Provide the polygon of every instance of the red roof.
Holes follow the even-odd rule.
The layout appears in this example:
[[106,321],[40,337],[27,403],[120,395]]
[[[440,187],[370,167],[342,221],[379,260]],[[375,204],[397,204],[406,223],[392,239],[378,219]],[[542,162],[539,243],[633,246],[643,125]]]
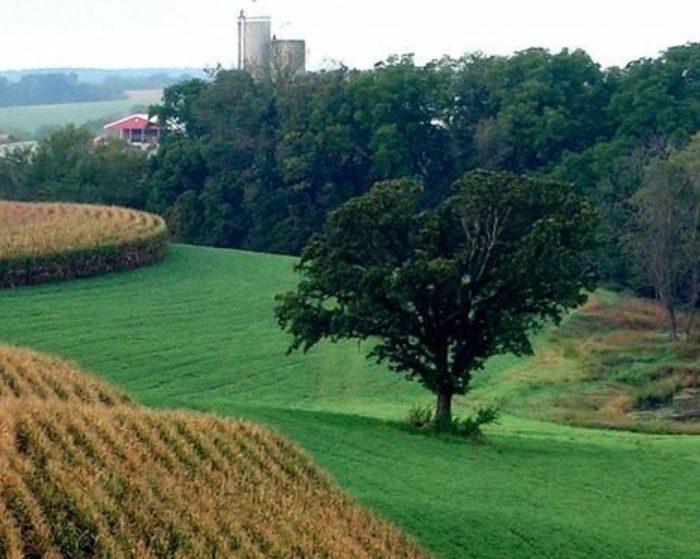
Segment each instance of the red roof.
[[138,114],[129,116],[105,125],[103,129],[116,129],[121,130],[133,129],[159,128],[154,118],[153,120],[149,120],[147,115]]

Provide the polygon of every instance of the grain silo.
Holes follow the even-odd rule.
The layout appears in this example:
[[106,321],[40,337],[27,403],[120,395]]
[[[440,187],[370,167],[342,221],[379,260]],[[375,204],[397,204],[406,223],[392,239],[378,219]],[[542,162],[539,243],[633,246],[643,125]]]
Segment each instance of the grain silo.
[[274,79],[291,79],[304,73],[306,65],[306,44],[304,40],[286,40],[274,38],[271,45],[272,59],[272,74]]
[[238,21],[239,43],[239,52],[238,67],[249,72],[258,79],[264,79],[269,77],[272,64],[271,18],[264,16],[248,17],[242,10]]

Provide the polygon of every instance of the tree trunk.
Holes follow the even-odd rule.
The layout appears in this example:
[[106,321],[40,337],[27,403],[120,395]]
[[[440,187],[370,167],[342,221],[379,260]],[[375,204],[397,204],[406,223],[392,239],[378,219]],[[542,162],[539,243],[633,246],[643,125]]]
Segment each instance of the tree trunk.
[[439,430],[449,430],[452,426],[452,398],[453,394],[450,390],[442,389],[442,388],[438,390],[437,397],[437,408],[435,420],[436,426]]
[[670,334],[672,341],[677,341],[678,337],[678,330],[675,309],[673,302],[670,300],[666,300],[666,306],[669,317]]
[[685,342],[690,343],[693,334],[693,330],[697,306],[700,298],[700,269],[698,265],[697,253],[700,247],[698,244],[698,232],[700,225],[700,203],[696,202],[693,222],[691,229],[691,238],[689,242],[692,261],[690,261],[692,266],[689,309],[689,313],[685,329]]
[[696,312],[695,306],[697,305],[697,301],[694,301],[689,313],[688,319],[686,324],[685,333],[685,342],[689,344],[692,340],[693,329],[695,320]]

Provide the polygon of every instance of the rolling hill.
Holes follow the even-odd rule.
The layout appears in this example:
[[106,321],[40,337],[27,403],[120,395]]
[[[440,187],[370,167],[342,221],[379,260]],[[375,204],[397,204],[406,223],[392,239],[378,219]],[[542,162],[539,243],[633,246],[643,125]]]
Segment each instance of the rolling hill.
[[186,413],[153,412],[135,405],[123,394],[58,360],[12,348],[0,347],[0,557],[11,559],[42,557],[95,558],[236,557],[247,558],[294,557],[419,558],[428,556],[395,529],[354,505],[305,455],[283,438],[251,424]]
[[157,103],[160,99],[162,94],[161,90],[128,91],[127,98],[118,100],[81,103],[72,103],[48,105],[8,107],[0,107],[0,130],[18,131],[34,135],[43,127],[57,127],[72,124],[79,126],[94,121],[106,121],[115,120],[134,112],[134,107],[148,106]]
[[[700,470],[700,438],[648,435],[576,428],[508,415],[500,425],[489,429],[487,444],[468,443],[449,437],[433,437],[406,431],[398,423],[412,404],[432,401],[419,387],[380,367],[366,363],[362,350],[353,344],[324,344],[307,355],[284,356],[288,341],[276,326],[272,313],[274,294],[294,286],[293,259],[215,249],[174,246],[164,262],[153,267],[100,278],[0,292],[0,339],[68,357],[123,389],[138,402],[157,408],[186,408],[264,422],[300,443],[326,471],[358,500],[398,524],[443,558],[565,557],[570,558],[696,558],[700,553],[695,531],[700,523],[700,491],[694,490]],[[508,372],[528,362],[504,357],[491,363],[478,390],[483,395]]]

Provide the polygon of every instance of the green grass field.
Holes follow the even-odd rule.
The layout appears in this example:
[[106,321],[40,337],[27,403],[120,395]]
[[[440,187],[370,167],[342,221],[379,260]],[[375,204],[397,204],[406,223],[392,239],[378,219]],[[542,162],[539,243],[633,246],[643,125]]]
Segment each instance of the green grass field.
[[70,124],[81,125],[94,120],[117,118],[129,115],[135,105],[149,105],[157,103],[160,99],[162,93],[159,89],[128,92],[128,99],[110,101],[30,106],[8,107],[0,108],[0,128],[25,132],[34,135],[42,126],[62,126]]
[[[443,558],[700,558],[697,530],[700,525],[700,439],[688,436],[656,436],[582,429],[506,416],[500,426],[490,428],[486,445],[405,432],[397,423],[412,405],[432,400],[417,386],[380,367],[367,364],[356,344],[323,345],[308,355],[285,356],[287,339],[277,328],[272,315],[274,293],[291,288],[295,282],[290,258],[176,245],[162,265],[96,279],[0,292],[0,340],[66,356],[123,388],[144,403],[156,407],[185,407],[264,422],[300,442],[335,479],[361,502],[393,520]],[[500,358],[486,372],[489,382],[498,383],[498,372],[520,363],[512,358]]]

